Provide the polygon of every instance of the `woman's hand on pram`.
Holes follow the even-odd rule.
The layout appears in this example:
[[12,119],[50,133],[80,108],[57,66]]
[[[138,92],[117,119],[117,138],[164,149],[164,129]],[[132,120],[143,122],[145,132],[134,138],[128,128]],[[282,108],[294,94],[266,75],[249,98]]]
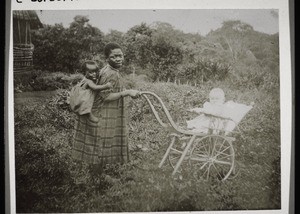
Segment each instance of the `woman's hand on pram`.
[[127,90],[128,95],[132,98],[135,99],[139,97],[140,97],[141,93],[139,92],[141,91],[135,90],[130,89],[132,90]]

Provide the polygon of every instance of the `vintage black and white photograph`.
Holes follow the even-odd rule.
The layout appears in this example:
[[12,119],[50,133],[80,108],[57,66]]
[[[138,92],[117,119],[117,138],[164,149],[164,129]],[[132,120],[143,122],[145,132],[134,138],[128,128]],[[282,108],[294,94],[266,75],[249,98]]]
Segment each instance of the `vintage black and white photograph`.
[[14,125],[15,208],[18,213],[168,212],[211,211],[281,210],[282,206],[281,173],[282,153],[281,130],[279,9],[93,9],[89,10],[12,10]]

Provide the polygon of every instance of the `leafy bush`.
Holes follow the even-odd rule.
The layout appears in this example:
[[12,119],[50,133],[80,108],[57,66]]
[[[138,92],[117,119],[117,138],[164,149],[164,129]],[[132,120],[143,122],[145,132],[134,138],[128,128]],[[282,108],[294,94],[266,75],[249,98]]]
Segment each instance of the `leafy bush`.
[[83,75],[79,73],[75,74],[71,74],[59,72],[55,72],[51,73],[46,71],[35,70],[26,75],[30,76],[29,77],[28,79],[19,79],[19,81],[15,81],[16,86],[14,87],[24,92],[25,91],[51,91],[61,89],[68,89],[72,86],[79,82],[83,77]]
[[[72,114],[61,102],[65,100],[67,91],[62,90],[56,95],[46,100],[42,103],[35,103],[24,105],[19,105],[15,110],[15,131],[16,182],[17,212],[73,212],[77,209],[81,210],[86,208],[83,203],[79,203],[75,206],[68,206],[76,201],[84,201],[100,190],[106,188],[103,178],[98,179],[99,174],[95,174],[94,170],[90,167],[82,163],[74,162],[70,155],[75,115]],[[85,186],[80,185],[84,182]]]
[[189,81],[196,84],[202,83],[211,80],[224,80],[229,72],[231,68],[230,65],[213,60],[205,59],[206,58],[202,58],[197,60],[196,60],[192,63],[187,63],[189,64],[182,65],[181,69],[182,71],[176,76],[180,79],[182,79],[185,81]]
[[[61,124],[66,124],[62,112],[57,115],[58,111],[53,112],[47,103],[38,103],[33,105],[22,106],[22,108],[16,108],[15,115],[15,142],[16,170],[17,212],[29,212],[33,210],[41,212],[49,211],[58,212],[56,200],[63,201],[65,200],[63,196],[65,192],[70,186],[71,179],[70,172],[67,170],[72,164],[67,151],[70,147],[70,142],[71,134],[65,131],[63,136],[57,129],[67,128]],[[39,207],[47,202],[47,210],[45,206]]]
[[254,63],[248,66],[244,66],[243,62],[239,62],[234,65],[232,71],[228,77],[227,80],[231,82],[232,84],[238,88],[241,87],[254,88],[258,88],[266,84],[264,81],[264,77],[265,75],[261,68],[258,64]]

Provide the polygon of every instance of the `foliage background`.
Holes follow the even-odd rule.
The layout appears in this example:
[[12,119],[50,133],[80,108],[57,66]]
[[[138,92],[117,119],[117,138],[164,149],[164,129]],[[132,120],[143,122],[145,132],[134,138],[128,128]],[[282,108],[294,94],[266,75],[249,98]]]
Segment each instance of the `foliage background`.
[[[188,34],[176,29],[168,23],[156,23],[150,26],[143,23],[133,27],[125,33],[114,30],[107,34],[90,25],[87,17],[77,16],[67,29],[60,24],[46,25],[43,29],[33,32],[32,41],[35,47],[33,71],[25,74],[15,74],[15,140],[17,212],[66,212],[175,211],[280,209],[280,127],[279,72],[279,41],[278,34],[270,35],[254,31],[251,26],[238,20],[230,20],[223,23],[222,27],[204,37],[198,34]],[[95,59],[100,67],[104,65],[103,47],[109,41],[118,42],[123,48],[126,60],[122,73],[124,87],[153,92],[161,97],[176,122],[181,125],[192,116],[187,113],[186,109],[202,105],[207,99],[208,92],[214,87],[220,87],[225,91],[226,99],[248,104],[255,102],[254,107],[239,125],[243,133],[235,135],[237,140],[234,144],[239,171],[238,176],[225,182],[195,180],[187,171],[183,175],[183,179],[175,179],[170,176],[171,168],[166,164],[162,170],[157,167],[169,142],[168,132],[161,129],[144,100],[127,100],[130,120],[128,125],[129,129],[131,162],[121,166],[109,166],[101,173],[95,168],[74,162],[70,156],[72,132],[75,118],[68,105],[68,95],[70,88],[82,78],[79,68],[82,62],[87,59]]]

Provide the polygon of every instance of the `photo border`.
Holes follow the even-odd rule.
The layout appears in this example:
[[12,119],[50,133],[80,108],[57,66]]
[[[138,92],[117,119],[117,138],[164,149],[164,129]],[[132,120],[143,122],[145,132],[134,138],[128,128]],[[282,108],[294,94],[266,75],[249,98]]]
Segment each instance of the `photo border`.
[[[287,213],[290,205],[289,202],[292,193],[290,184],[294,184],[291,178],[283,175],[292,175],[291,171],[292,149],[292,108],[292,78],[291,53],[289,1],[287,0],[254,0],[250,1],[236,0],[204,0],[200,1],[194,0],[152,0],[151,4],[146,0],[128,0],[120,2],[119,0],[69,0],[53,2],[48,1],[40,3],[23,0],[21,4],[14,0],[12,1],[6,1],[7,18],[10,28],[6,30],[6,47],[9,52],[5,59],[8,63],[5,67],[6,74],[5,79],[5,103],[6,107],[5,109],[6,129],[5,136],[6,142],[5,153],[9,155],[6,158],[6,174],[6,179],[9,183],[8,187],[10,191],[6,192],[6,204],[10,204],[7,209],[10,213],[16,213],[15,200],[15,187],[14,132],[14,115],[13,74],[13,59],[12,36],[12,10],[87,10],[92,8],[93,10],[102,9],[279,9],[279,27],[280,61],[280,106],[281,136],[281,210],[245,211],[237,211],[234,213]],[[215,211],[212,213],[223,213],[229,211]]]

